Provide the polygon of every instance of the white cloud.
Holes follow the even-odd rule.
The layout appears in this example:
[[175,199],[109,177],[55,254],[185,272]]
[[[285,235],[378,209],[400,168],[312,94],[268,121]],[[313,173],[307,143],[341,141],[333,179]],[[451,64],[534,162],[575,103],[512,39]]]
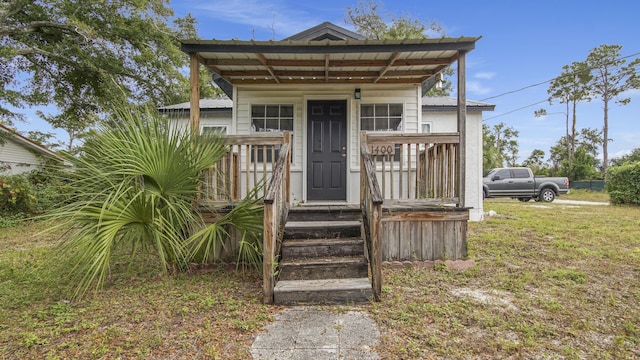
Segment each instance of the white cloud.
[[490,93],[491,89],[482,85],[480,81],[467,81],[466,88],[468,92],[473,93],[479,95],[484,95]]
[[478,73],[477,73],[473,76],[474,78],[483,79],[489,80],[495,77],[496,73],[494,72],[480,72]]
[[[257,0],[216,0],[205,2],[200,1],[191,3],[190,8],[197,16],[202,16],[212,20],[220,20],[254,28],[256,32],[267,33],[275,32],[274,36],[275,40],[291,35],[308,28],[319,24],[321,20],[316,19],[307,12],[296,10],[281,1],[272,1],[268,2]],[[260,38],[256,35],[256,40],[266,40],[268,39]],[[203,25],[203,19],[199,22]]]

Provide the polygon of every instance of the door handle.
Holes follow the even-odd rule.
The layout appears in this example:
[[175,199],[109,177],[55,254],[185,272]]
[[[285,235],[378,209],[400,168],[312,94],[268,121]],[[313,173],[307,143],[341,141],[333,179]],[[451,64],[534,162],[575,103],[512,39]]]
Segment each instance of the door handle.
[[347,154],[346,156],[346,153],[342,153],[341,156],[344,158],[346,158]]

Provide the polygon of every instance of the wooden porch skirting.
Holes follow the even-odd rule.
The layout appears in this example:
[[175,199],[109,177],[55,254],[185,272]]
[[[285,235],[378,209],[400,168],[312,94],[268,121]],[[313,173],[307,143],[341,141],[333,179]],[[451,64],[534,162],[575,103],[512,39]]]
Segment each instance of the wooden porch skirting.
[[[408,203],[388,205],[387,200],[383,206],[382,217],[382,241],[383,261],[390,261],[461,260],[467,258],[467,224],[469,217],[469,209],[451,207],[427,205],[417,205]],[[231,237],[225,242],[225,246],[217,248],[215,261],[236,261],[241,235],[232,229],[228,229]],[[206,224],[210,224],[222,213],[229,211],[225,209],[217,209],[217,213],[201,209]],[[350,206],[342,206],[350,209]],[[353,210],[358,208],[353,206]]]
[[382,256],[384,261],[400,260],[399,261],[452,260],[467,259],[467,224],[469,217],[469,209],[444,206],[430,206],[405,204],[389,205],[385,202],[382,212]]

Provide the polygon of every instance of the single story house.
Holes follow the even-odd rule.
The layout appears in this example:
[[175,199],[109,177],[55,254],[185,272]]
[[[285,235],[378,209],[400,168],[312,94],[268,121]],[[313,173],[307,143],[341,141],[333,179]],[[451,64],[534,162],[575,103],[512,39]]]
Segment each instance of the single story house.
[[[379,301],[382,287],[382,261],[387,260],[416,261],[442,259],[465,259],[467,255],[467,221],[481,219],[482,111],[493,109],[493,105],[471,102],[466,100],[466,57],[481,37],[386,40],[373,40],[333,24],[326,22],[279,41],[189,39],[181,41],[181,50],[190,56],[189,130],[193,132],[226,132],[224,139],[229,146],[229,153],[205,175],[203,203],[230,205],[249,194],[256,184],[264,183],[263,272],[263,298],[266,303],[290,303],[362,301],[372,297]],[[456,99],[432,99],[424,96],[441,78],[443,71],[456,63]],[[223,112],[219,106],[223,100],[201,101],[199,91],[201,65],[210,70],[213,80],[229,98]]]
[[40,168],[51,162],[60,165],[68,165],[67,161],[58,154],[43,146],[25,137],[5,126],[0,124],[0,174],[5,175],[15,175],[35,170]]

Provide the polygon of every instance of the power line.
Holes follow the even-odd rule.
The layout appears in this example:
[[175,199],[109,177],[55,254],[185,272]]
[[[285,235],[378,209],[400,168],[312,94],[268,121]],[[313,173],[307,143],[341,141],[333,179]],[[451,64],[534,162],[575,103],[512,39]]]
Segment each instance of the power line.
[[[485,101],[496,98],[519,92],[524,90],[542,85],[550,82],[558,78],[564,77],[568,77],[573,75],[573,73],[569,73],[564,75],[537,83],[530,85],[517,89],[509,91],[493,96],[480,100],[481,101]],[[624,56],[612,61],[612,63],[621,60],[640,55],[640,51],[629,55]],[[584,70],[584,72],[593,70],[596,68],[588,68]],[[536,104],[532,104],[531,107]],[[529,106],[523,107],[525,108]],[[518,110],[513,110],[516,111]]]
[[486,121],[494,119],[500,117],[516,112],[530,107],[543,103],[547,102],[549,100],[547,99],[540,101],[527,105],[511,111],[494,116],[489,118],[483,119],[483,121]]

